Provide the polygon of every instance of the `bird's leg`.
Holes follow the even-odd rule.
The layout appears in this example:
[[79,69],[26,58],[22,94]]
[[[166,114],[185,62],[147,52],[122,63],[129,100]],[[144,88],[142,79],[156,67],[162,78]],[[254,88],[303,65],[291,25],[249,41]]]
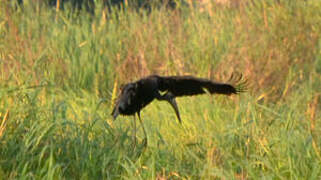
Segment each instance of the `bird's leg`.
[[143,141],[144,146],[148,145],[147,144],[147,135],[142,119],[140,117],[140,112],[138,111],[137,113],[139,121],[142,126],[144,133],[145,137]]
[[146,147],[147,145],[147,134],[143,124],[143,120],[142,122],[140,115],[140,111],[137,112],[139,119],[139,120],[143,129],[145,137],[143,141],[143,146]]
[[180,123],[182,122],[180,116],[177,104],[175,98],[175,96],[170,92],[168,92],[162,96],[158,93],[160,92],[156,92],[159,94],[155,97],[159,100],[165,100],[170,103],[170,104],[173,108],[175,111],[177,117]]
[[134,150],[136,146],[136,138],[137,140],[136,135],[136,117],[134,114],[134,129],[133,136],[134,146]]

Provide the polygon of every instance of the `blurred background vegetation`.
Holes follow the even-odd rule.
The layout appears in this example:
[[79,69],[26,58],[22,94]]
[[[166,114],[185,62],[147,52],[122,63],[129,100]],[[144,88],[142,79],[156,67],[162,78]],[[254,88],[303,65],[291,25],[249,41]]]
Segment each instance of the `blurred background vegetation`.
[[[142,179],[254,179],[258,178],[279,179],[320,179],[321,175],[321,117],[320,113],[321,91],[321,3],[317,0],[268,0],[264,1],[244,0],[191,1],[187,0],[157,1],[150,0],[130,1],[101,1],[93,0],[45,1],[28,0],[18,1],[1,0],[0,5],[0,177],[7,179]],[[241,73],[250,81],[249,93],[234,97],[202,96],[178,99],[184,125],[178,125],[175,114],[166,103],[156,102],[143,110],[142,115],[149,138],[149,145],[145,148],[139,145],[133,149],[132,128],[132,117],[123,117],[112,123],[110,114],[112,102],[120,84],[135,80],[150,74],[171,75],[193,75],[225,82],[233,71]],[[143,136],[142,129],[139,129],[138,143]]]

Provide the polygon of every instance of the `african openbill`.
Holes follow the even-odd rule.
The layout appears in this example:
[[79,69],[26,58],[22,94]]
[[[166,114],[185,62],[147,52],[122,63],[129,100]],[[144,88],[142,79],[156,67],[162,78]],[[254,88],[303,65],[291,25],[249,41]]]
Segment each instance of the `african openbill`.
[[[170,103],[173,108],[180,123],[182,122],[180,116],[177,104],[175,98],[182,96],[190,96],[194,95],[203,94],[207,92],[211,94],[221,94],[228,95],[241,93],[246,91],[247,84],[246,80],[242,79],[242,75],[236,77],[232,75],[229,81],[234,81],[235,87],[231,84],[212,81],[207,79],[199,78],[191,76],[166,76],[152,75],[130,83],[124,85],[121,89],[121,93],[119,95],[112,113],[113,118],[116,119],[119,114],[124,115],[134,115],[135,137],[136,135],[136,125],[135,114],[137,114],[139,118],[141,124],[146,138],[147,138],[146,132],[141,119],[140,114],[141,110],[155,99],[160,100],[164,100]],[[162,96],[160,92],[164,93]]]

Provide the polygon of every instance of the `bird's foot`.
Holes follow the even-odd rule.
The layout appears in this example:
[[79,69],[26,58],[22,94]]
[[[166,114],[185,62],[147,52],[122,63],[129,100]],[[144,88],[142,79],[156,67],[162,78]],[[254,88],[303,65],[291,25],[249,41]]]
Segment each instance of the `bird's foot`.
[[146,148],[148,143],[147,138],[148,137],[145,137],[142,142],[143,147]]
[[147,138],[144,138],[141,143],[138,143],[136,147],[136,144],[135,146],[131,152],[133,153],[131,155],[136,159],[138,159],[145,151],[147,147]]
[[133,138],[132,145],[134,151],[136,148],[137,143],[138,141],[137,137],[134,136]]

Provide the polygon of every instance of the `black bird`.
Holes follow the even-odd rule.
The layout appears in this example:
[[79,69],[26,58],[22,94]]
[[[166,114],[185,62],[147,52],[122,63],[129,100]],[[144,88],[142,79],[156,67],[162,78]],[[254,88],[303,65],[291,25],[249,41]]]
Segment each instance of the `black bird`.
[[[140,117],[140,111],[155,99],[160,100],[164,100],[170,103],[173,108],[180,123],[182,122],[180,116],[177,104],[175,98],[182,96],[190,96],[194,95],[203,94],[207,92],[211,94],[223,94],[228,95],[241,93],[246,91],[247,82],[243,79],[241,75],[235,79],[233,73],[229,81],[236,81],[234,86],[230,84],[217,82],[206,79],[189,76],[164,76],[152,75],[130,83],[124,85],[121,89],[121,93],[119,95],[112,113],[113,118],[116,119],[119,114],[124,115],[133,115],[137,114],[142,125],[144,132],[145,136],[147,137],[142,121]],[[136,128],[136,124],[134,119],[135,130]],[[162,96],[160,92],[164,93]]]

